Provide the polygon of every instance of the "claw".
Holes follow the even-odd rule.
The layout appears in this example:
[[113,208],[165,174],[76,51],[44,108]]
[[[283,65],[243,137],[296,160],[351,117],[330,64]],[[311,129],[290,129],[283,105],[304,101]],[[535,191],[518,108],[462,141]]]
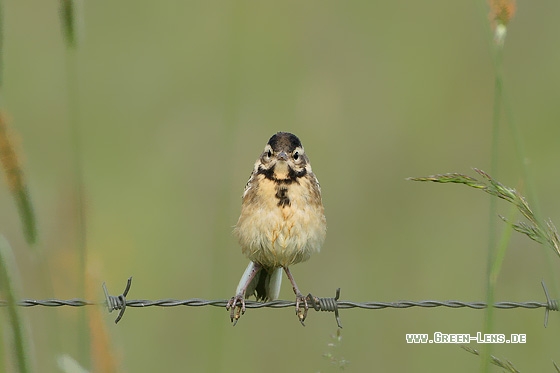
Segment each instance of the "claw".
[[245,295],[247,288],[253,280],[257,274],[261,271],[262,267],[260,264],[251,261],[245,271],[239,283],[236,291],[236,295],[230,299],[226,305],[226,310],[230,311],[230,319],[234,326],[235,326],[240,317],[244,314],[246,309],[245,304]]
[[[305,298],[301,293],[297,293],[299,294],[296,294],[296,314],[302,326],[305,326],[304,321],[307,317],[308,307],[309,309],[306,296]],[[303,307],[300,307],[300,303],[302,303],[303,301]]]
[[[296,314],[299,320],[303,326],[305,326],[304,321],[307,316],[308,307],[307,298],[303,296],[298,287],[288,267],[283,267],[285,272],[293,287],[294,294],[296,295]],[[303,301],[303,312],[300,308],[300,305]]]
[[226,306],[226,310],[230,311],[230,318],[234,327],[236,324],[240,317],[244,314],[246,309],[245,305],[244,294],[238,294],[231,298],[228,302]]

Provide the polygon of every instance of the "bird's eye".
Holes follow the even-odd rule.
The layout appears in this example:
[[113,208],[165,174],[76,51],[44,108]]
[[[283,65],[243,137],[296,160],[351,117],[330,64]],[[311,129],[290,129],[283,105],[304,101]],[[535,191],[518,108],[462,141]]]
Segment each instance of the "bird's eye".
[[272,157],[272,151],[269,149],[267,152],[267,156],[268,158]]
[[296,162],[299,158],[299,152],[295,151],[297,152],[294,152],[293,157],[295,161],[296,159]]

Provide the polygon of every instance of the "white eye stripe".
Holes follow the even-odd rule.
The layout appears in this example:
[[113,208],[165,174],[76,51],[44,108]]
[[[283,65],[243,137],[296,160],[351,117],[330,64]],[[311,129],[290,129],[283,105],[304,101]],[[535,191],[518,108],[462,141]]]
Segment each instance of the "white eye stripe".
[[273,154],[274,154],[273,150],[271,146],[267,144],[264,149],[262,157],[264,160],[269,161]]
[[302,147],[298,147],[292,152],[292,156],[295,162],[301,162],[305,153],[304,154],[304,150]]

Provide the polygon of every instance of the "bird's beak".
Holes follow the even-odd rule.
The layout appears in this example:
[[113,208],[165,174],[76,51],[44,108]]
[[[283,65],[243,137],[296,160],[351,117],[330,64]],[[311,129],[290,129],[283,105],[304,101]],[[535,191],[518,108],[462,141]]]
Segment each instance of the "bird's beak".
[[286,161],[288,160],[288,156],[284,151],[280,151],[280,153],[278,153],[277,158],[279,160]]

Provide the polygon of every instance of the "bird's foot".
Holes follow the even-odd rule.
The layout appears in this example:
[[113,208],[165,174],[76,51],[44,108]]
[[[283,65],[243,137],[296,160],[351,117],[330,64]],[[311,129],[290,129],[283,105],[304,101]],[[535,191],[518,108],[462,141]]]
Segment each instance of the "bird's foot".
[[307,297],[303,296],[299,291],[296,295],[296,314],[299,320],[303,326],[305,326],[304,322],[307,316],[308,308]]
[[244,294],[240,293],[235,296],[231,298],[228,302],[226,306],[226,310],[230,311],[230,317],[232,323],[233,321],[233,326],[235,326],[240,317],[244,314],[246,309],[245,304]]

